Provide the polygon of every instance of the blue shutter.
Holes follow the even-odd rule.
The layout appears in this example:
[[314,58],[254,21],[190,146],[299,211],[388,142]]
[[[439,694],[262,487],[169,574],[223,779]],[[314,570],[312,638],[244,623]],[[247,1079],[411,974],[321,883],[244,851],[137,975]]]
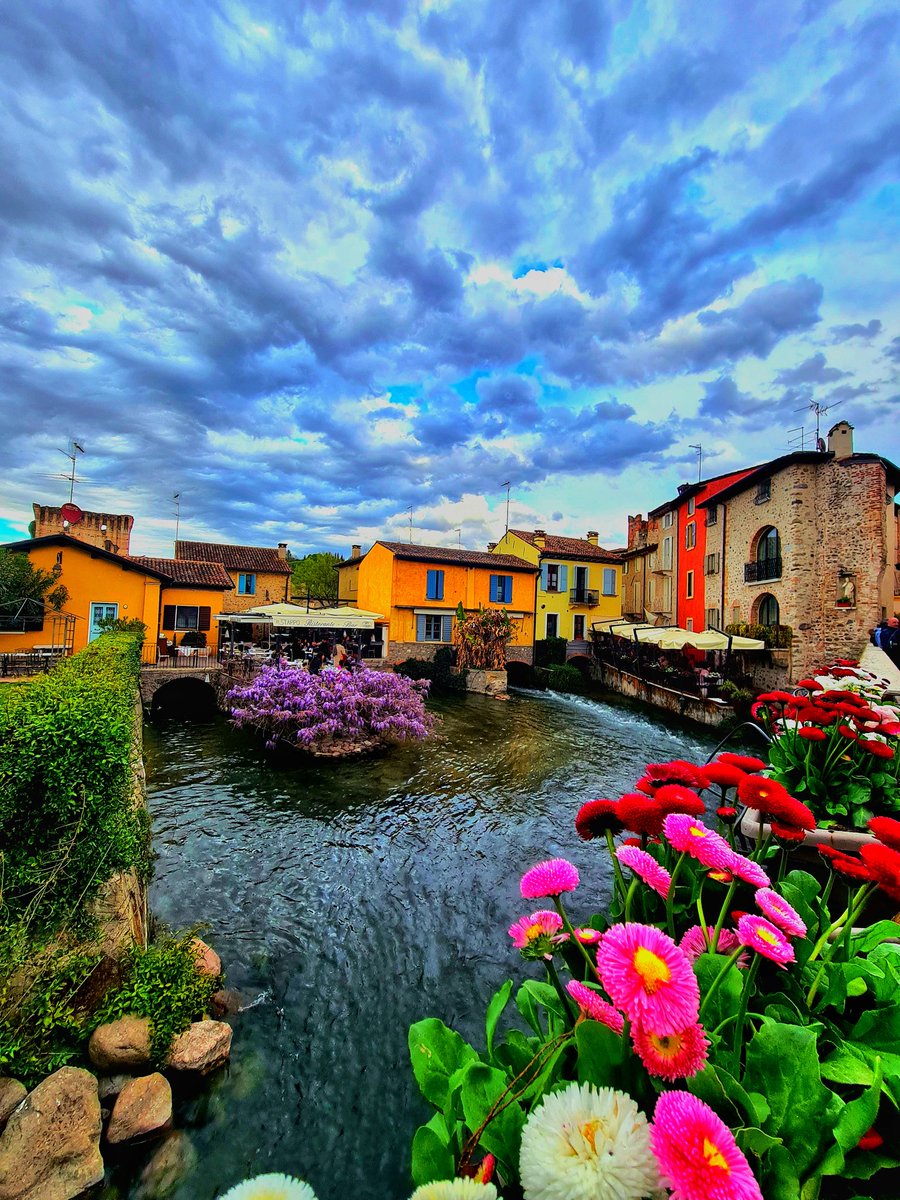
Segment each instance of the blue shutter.
[[503,579],[503,599],[505,603],[512,603],[512,576],[505,576]]
[[444,597],[444,571],[439,569],[436,573],[436,583],[437,587],[436,594],[436,598],[441,601]]
[[544,562],[541,566],[540,591],[547,592],[548,572],[548,564]]
[[442,641],[448,643],[452,641],[452,616],[446,616],[442,618]]
[[425,615],[416,616],[416,642],[422,642],[425,640]]
[[568,589],[568,569],[567,565],[560,565],[559,570],[559,589],[561,593],[567,593]]
[[427,570],[426,589],[426,598],[429,599],[436,598],[436,571],[429,569]]

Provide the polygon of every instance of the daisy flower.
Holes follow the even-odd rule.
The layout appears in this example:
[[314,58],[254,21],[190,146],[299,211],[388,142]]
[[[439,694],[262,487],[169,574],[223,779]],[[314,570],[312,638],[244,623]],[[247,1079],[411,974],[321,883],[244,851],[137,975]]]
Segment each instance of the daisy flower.
[[269,1173],[246,1180],[234,1186],[221,1196],[220,1200],[316,1200],[314,1192],[308,1184],[293,1177],[276,1173]]
[[759,888],[755,894],[755,900],[762,913],[788,935],[794,937],[805,937],[807,930],[806,924],[797,912],[786,900],[773,890],[768,888]]
[[604,936],[597,952],[598,968],[602,982],[614,1005],[623,1011],[633,1023],[640,1023],[662,1035],[678,1032],[697,1020],[699,1005],[699,988],[688,958],[668,936],[655,927],[636,923],[614,925]]
[[588,1084],[571,1083],[566,1089],[548,1094],[530,1114],[522,1132],[519,1168],[525,1200],[640,1200],[658,1189],[661,1183],[651,1148],[648,1121],[628,1094],[608,1088],[597,1089]]
[[728,868],[733,875],[755,887],[771,887],[771,881],[767,873],[754,861],[740,854],[733,852],[728,864]]
[[829,845],[819,845],[817,849],[819,854],[827,860],[832,869],[846,878],[860,882],[870,882],[873,878],[873,874],[860,858],[844,853]]
[[608,830],[616,834],[624,828],[618,813],[618,801],[607,799],[598,799],[587,802],[581,806],[575,819],[575,826],[578,836],[584,840],[591,840],[598,837],[604,837]]
[[616,852],[616,856],[620,863],[629,868],[654,890],[665,900],[668,895],[672,876],[647,852],[639,848],[628,846],[620,846]]
[[[709,951],[708,940],[711,945],[715,930],[715,926],[707,925],[707,934],[705,938],[701,925],[695,925],[686,931],[678,945],[692,963],[698,956]],[[735,932],[729,929],[722,928],[719,932],[717,942],[710,952],[728,955],[741,944]],[[736,965],[742,969],[749,965],[749,958],[746,953],[742,953],[736,961]]]
[[622,1033],[624,1026],[624,1019],[621,1013],[585,984],[571,979],[567,985],[567,991],[577,1003],[582,1013],[587,1017],[600,1022],[608,1027],[618,1034]]
[[690,788],[701,789],[706,786],[706,779],[703,768],[684,760],[672,760],[667,762],[647,765],[644,778],[649,782],[650,786],[657,788],[667,784],[679,784]]
[[878,841],[891,848],[900,851],[900,821],[887,817],[874,817],[868,821],[868,828]]
[[894,900],[900,900],[900,852],[879,843],[861,845],[859,853],[864,863],[878,887]]
[[664,813],[653,799],[639,792],[623,794],[619,802],[619,815],[625,828],[636,833],[657,837],[662,831]]
[[654,797],[661,810],[666,814],[673,813],[683,813],[693,816],[701,816],[705,811],[705,804],[697,792],[680,784],[667,784],[658,788],[655,792]]
[[573,931],[577,941],[586,946],[598,944],[602,938],[602,931],[589,927],[575,927]]
[[513,945],[529,957],[543,957],[551,952],[552,940],[562,927],[562,918],[553,910],[540,910],[513,923],[508,930],[509,935],[513,940]]
[[740,942],[782,967],[796,960],[793,949],[783,932],[769,921],[751,914],[743,914],[738,921],[738,937]]
[[522,877],[520,887],[522,897],[528,899],[541,898],[547,896],[558,896],[563,893],[572,891],[579,885],[579,873],[574,865],[563,859],[552,859],[541,862],[530,869]]
[[703,1069],[707,1059],[708,1040],[701,1024],[696,1023],[677,1033],[665,1036],[650,1032],[638,1024],[632,1030],[632,1039],[636,1050],[649,1074],[669,1081],[693,1076]]
[[730,861],[735,853],[724,838],[691,817],[677,813],[666,816],[664,823],[664,832],[667,839],[676,850],[687,853],[705,866],[715,869],[730,869]]
[[409,1200],[497,1200],[497,1192],[493,1183],[483,1183],[470,1178],[457,1178],[452,1180],[436,1181],[418,1187]]
[[764,761],[754,756],[748,756],[726,752],[722,752],[716,760],[716,762],[734,766],[747,773],[757,773],[766,769],[768,764]]
[[725,789],[736,787],[746,776],[747,772],[732,764],[717,760],[705,765],[704,771],[710,783]]
[[653,1148],[664,1180],[672,1190],[671,1200],[763,1200],[762,1193],[747,1160],[738,1147],[730,1130],[706,1103],[686,1092],[677,1090],[662,1093],[657,1102],[650,1134]]

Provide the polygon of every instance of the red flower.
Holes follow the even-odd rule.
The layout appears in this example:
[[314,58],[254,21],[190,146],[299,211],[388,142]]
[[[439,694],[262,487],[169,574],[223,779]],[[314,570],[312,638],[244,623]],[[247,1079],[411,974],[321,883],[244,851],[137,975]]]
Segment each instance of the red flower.
[[877,1131],[873,1125],[862,1137],[857,1144],[857,1148],[866,1151],[876,1150],[883,1145],[884,1139]]
[[709,782],[724,788],[737,787],[747,773],[734,765],[720,761],[714,761],[704,766],[704,772]]
[[859,734],[852,728],[846,725],[838,725],[838,732],[844,737],[853,740],[858,740]]
[[766,762],[757,757],[741,755],[728,752],[722,752],[715,762],[736,767],[750,774],[765,770],[767,766]]
[[575,827],[579,837],[586,841],[605,836],[608,829],[616,834],[624,828],[618,812],[618,802],[607,799],[598,799],[587,802],[580,807],[575,819]]
[[641,792],[649,796],[653,796],[655,791],[655,786],[654,782],[650,777],[645,775],[635,785],[637,791]]
[[783,785],[767,777],[755,776],[748,776],[738,785],[738,799],[749,808],[764,812],[770,812],[772,804],[789,795]]
[[860,739],[858,745],[867,750],[870,754],[883,759],[893,759],[894,755],[894,751],[891,747],[880,741],[867,739]]
[[825,734],[824,730],[816,727],[805,727],[798,730],[798,736],[809,741],[821,741],[826,740],[827,735]]
[[810,691],[822,691],[822,686],[813,678],[807,678],[799,681],[797,685]]
[[683,813],[693,816],[701,816],[705,811],[705,806],[700,796],[690,788],[675,784],[669,784],[658,788],[655,794],[655,800],[665,815],[672,813]]
[[896,721],[885,721],[878,727],[877,732],[883,735],[896,737],[900,735],[900,722]]
[[893,849],[900,851],[900,821],[886,817],[874,817],[868,821],[868,827],[871,832],[879,841]]
[[665,814],[655,801],[640,793],[628,793],[622,796],[618,804],[618,813],[624,827],[636,833],[657,836],[661,833]]
[[821,845],[817,848],[820,855],[828,860],[833,869],[847,878],[858,882],[872,881],[873,875],[867,866],[858,858],[847,854],[829,845]]
[[669,784],[678,784],[691,788],[702,789],[705,785],[705,776],[703,770],[696,765],[684,760],[673,760],[668,762],[647,765],[644,779],[656,788]]
[[722,806],[716,809],[716,813],[718,817],[724,820],[729,820],[734,818],[737,814],[737,809],[729,806]]
[[791,845],[798,844],[804,840],[805,836],[804,829],[772,821],[771,825],[771,829],[774,836],[778,841]]
[[835,659],[835,665],[845,667],[859,667],[859,660],[853,660],[844,658]]
[[900,852],[883,845],[877,843],[860,846],[860,856],[870,871],[872,877],[882,891],[895,900],[900,900]]

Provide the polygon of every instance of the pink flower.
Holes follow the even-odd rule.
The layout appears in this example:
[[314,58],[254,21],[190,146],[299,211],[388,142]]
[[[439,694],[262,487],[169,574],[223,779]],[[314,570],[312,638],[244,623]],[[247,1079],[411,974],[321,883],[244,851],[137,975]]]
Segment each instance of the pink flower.
[[651,1032],[637,1024],[632,1031],[632,1037],[635,1048],[649,1074],[668,1080],[673,1080],[693,1076],[703,1069],[707,1059],[708,1041],[702,1026],[696,1023],[677,1033],[663,1036]]
[[579,873],[574,865],[563,859],[551,859],[540,863],[528,870],[521,879],[520,890],[523,898],[532,899],[548,896],[558,896],[565,892],[573,891],[579,885]]
[[765,871],[754,861],[744,856],[734,852],[727,866],[733,875],[757,888],[771,886],[771,881]]
[[573,931],[576,938],[582,945],[595,945],[599,943],[603,935],[601,931],[590,927],[575,927]]
[[796,960],[793,949],[782,931],[765,919],[751,914],[745,914],[738,919],[738,937],[741,943],[757,952],[782,967]]
[[671,875],[650,854],[639,848],[628,846],[620,846],[616,852],[616,856],[620,863],[634,871],[639,877],[659,894],[663,899],[667,898],[671,882]]
[[696,1021],[699,1008],[699,988],[688,959],[670,938],[655,927],[636,923],[614,925],[605,933],[597,952],[598,966],[602,982],[615,1006],[624,1011],[631,1022],[641,1024],[661,1035],[677,1033]]
[[670,1200],[763,1200],[762,1193],[748,1162],[738,1147],[730,1130],[708,1105],[685,1091],[674,1090],[660,1094],[650,1131],[651,1142],[662,1176],[672,1191]]
[[730,868],[730,861],[734,853],[727,841],[718,834],[691,817],[676,813],[668,815],[664,822],[664,832],[667,839],[676,850],[687,853],[704,865],[717,870]]
[[530,946],[541,938],[551,939],[562,927],[562,919],[555,911],[541,910],[521,918],[510,926],[508,932],[516,948],[523,949]]
[[797,912],[786,900],[773,890],[768,888],[759,888],[755,895],[755,900],[762,913],[788,935],[795,937],[805,937],[807,930],[806,924]]
[[575,980],[570,980],[566,989],[578,1005],[580,1010],[586,1017],[600,1022],[618,1034],[622,1033],[624,1026],[624,1019],[621,1013],[584,984]]
[[[699,955],[708,951],[707,940],[700,925],[695,925],[686,931],[679,944],[689,961],[693,962]],[[729,955],[740,943],[736,933],[732,930],[724,928],[720,930],[717,942],[712,951],[724,955]],[[749,965],[749,959],[746,953],[741,953],[735,964],[742,969]],[[707,935],[711,943],[715,930],[714,926],[707,926]]]

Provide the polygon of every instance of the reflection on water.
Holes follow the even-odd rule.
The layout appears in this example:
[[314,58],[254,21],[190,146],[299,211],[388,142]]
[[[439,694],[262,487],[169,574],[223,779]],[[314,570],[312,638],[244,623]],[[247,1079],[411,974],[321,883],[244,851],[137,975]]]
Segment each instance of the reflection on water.
[[[712,740],[666,727],[633,711],[574,697],[521,693],[505,703],[477,696],[435,701],[442,723],[432,739],[365,762],[279,765],[269,761],[255,743],[220,720],[204,726],[175,724],[145,730],[149,796],[158,862],[150,900],[156,916],[177,928],[201,922],[249,1008],[235,1019],[233,1063],[195,1097],[182,1097],[175,1121],[192,1142],[197,1165],[171,1194],[177,1200],[210,1200],[242,1177],[281,1170],[308,1179],[321,1200],[401,1200],[409,1194],[408,1156],[412,1129],[427,1114],[408,1069],[408,1024],[426,1015],[438,1015],[481,1046],[484,1003],[492,990],[520,968],[504,930],[523,910],[517,883],[522,870],[540,858],[563,854],[579,866],[583,883],[571,914],[583,918],[603,903],[608,883],[600,850],[577,840],[571,821],[583,800],[630,789],[645,762],[676,756],[706,757]],[[124,1182],[106,1193],[136,1199],[144,1194],[137,1182]]]

